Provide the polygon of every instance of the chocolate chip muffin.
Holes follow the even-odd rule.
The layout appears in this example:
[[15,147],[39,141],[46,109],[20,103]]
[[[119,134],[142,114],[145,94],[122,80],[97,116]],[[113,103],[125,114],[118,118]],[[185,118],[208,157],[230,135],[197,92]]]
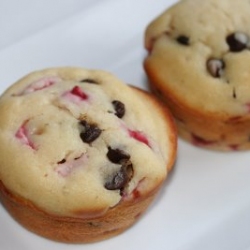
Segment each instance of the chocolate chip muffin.
[[176,119],[179,132],[182,138],[197,146],[218,150],[243,150],[250,149],[250,73],[248,69],[250,65],[250,21],[249,17],[250,7],[249,1],[218,0],[184,0],[173,5],[149,24],[145,33],[145,46],[148,51],[148,55],[144,62],[144,66],[153,92],[168,105]]
[[126,85],[108,72],[75,68],[54,68],[31,73],[7,89],[0,98],[0,197],[2,202],[15,219],[28,229],[40,235],[56,241],[75,243],[100,241],[121,233],[135,222],[151,203],[166,178],[174,163],[176,152],[176,131],[171,115],[153,96],[142,90]]

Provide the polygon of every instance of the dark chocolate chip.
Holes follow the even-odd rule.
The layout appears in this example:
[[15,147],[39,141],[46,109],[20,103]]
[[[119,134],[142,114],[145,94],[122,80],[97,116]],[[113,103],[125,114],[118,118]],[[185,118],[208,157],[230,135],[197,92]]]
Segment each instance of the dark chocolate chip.
[[236,32],[227,36],[226,40],[228,45],[229,45],[230,51],[235,52],[239,52],[247,48],[248,43],[249,41],[249,37],[244,33],[240,32]]
[[90,143],[97,139],[100,135],[102,131],[101,130],[96,124],[92,124],[86,123],[88,122],[84,120],[79,123],[84,127],[84,129],[80,134],[80,136],[83,142],[88,143]]
[[114,174],[105,184],[105,188],[109,190],[123,190],[132,178],[133,176],[134,171],[133,170],[133,166],[130,160],[125,159],[120,162],[122,165],[119,171]]
[[115,164],[122,162],[120,161],[125,159],[128,160],[130,159],[130,155],[124,151],[120,149],[116,148],[118,149],[113,149],[110,147],[108,147],[108,149],[107,156],[109,160],[113,163],[117,163]]
[[118,118],[122,118],[125,114],[125,106],[121,101],[115,100],[113,101],[112,102],[112,103],[116,112],[115,114]]
[[178,36],[176,40],[181,44],[187,46],[189,45],[189,38],[187,36],[181,35],[179,37]]
[[62,159],[62,160],[56,163],[61,164],[62,164],[66,162],[66,159]]
[[220,60],[221,59],[216,59],[212,58],[207,61],[207,69],[212,76],[216,78],[218,78],[222,76],[225,66],[225,65],[224,61]]
[[98,84],[98,82],[92,79],[88,78],[84,79],[79,82],[85,83],[83,82],[94,84]]
[[234,99],[237,99],[236,89],[234,87],[233,90],[233,94],[232,95]]

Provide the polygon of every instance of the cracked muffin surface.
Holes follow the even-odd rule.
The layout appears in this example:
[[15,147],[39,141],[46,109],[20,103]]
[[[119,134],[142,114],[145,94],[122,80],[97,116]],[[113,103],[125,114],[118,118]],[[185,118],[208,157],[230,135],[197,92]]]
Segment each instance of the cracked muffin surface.
[[196,145],[214,149],[227,150],[250,149],[250,132],[249,128],[250,122],[250,114],[249,110],[250,96],[249,73],[248,68],[250,64],[250,21],[248,17],[250,9],[250,2],[246,0],[238,2],[231,0],[218,1],[214,0],[182,0],[169,8],[149,24],[145,33],[145,47],[149,52],[144,64],[152,89],[161,98],[167,103],[176,118],[180,135],[192,143]]
[[[91,70],[76,68],[56,68],[35,72],[25,77],[9,88],[0,99],[0,145],[0,149],[3,156],[0,160],[0,179],[3,186],[14,195],[30,202],[40,210],[53,216],[66,217],[87,220],[88,226],[93,222],[87,219],[104,217],[109,210],[120,206],[124,203],[134,203],[152,195],[161,186],[174,162],[176,147],[176,139],[175,130],[170,114],[152,97],[147,93],[134,87],[126,85],[109,73],[98,70]],[[110,232],[120,226],[110,224]],[[137,215],[140,213],[135,209]]]

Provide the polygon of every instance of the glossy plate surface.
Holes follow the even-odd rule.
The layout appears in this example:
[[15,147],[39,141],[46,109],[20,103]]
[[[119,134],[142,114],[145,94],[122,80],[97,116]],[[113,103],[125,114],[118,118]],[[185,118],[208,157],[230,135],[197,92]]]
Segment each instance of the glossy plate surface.
[[[154,249],[183,250],[245,250],[250,248],[250,152],[219,153],[202,150],[187,144],[180,140],[179,145],[178,158],[174,170],[169,176],[164,187],[155,202],[137,224],[121,235],[103,242],[85,245],[67,245],[46,240],[27,231],[14,221],[0,204],[0,249],[5,250],[21,249],[28,250],[40,249],[53,250],[109,250],[113,249],[124,250],[150,250]],[[59,66],[77,66],[89,68],[102,69],[110,71],[126,82],[147,89],[146,77],[142,67],[142,63],[146,53],[143,47],[143,35],[146,25],[166,8],[176,1],[166,0],[66,0],[24,0],[20,1],[10,0],[1,0],[0,31],[0,92],[21,77],[32,71],[45,68]]]

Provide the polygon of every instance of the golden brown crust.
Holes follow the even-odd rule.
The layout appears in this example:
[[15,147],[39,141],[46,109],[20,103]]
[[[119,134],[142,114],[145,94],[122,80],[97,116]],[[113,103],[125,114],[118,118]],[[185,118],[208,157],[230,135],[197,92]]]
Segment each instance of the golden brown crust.
[[13,217],[16,220],[27,229],[37,234],[52,240],[68,243],[89,243],[104,240],[119,234],[130,227],[139,219],[140,215],[144,212],[154,199],[155,195],[160,187],[160,185],[151,193],[146,197],[140,197],[131,201],[122,201],[115,207],[110,209],[103,216],[92,219],[91,218],[87,219],[62,217],[55,216],[44,212],[38,208],[31,202],[23,199],[12,193],[5,188],[2,182],[0,182],[0,200],[8,211]]

